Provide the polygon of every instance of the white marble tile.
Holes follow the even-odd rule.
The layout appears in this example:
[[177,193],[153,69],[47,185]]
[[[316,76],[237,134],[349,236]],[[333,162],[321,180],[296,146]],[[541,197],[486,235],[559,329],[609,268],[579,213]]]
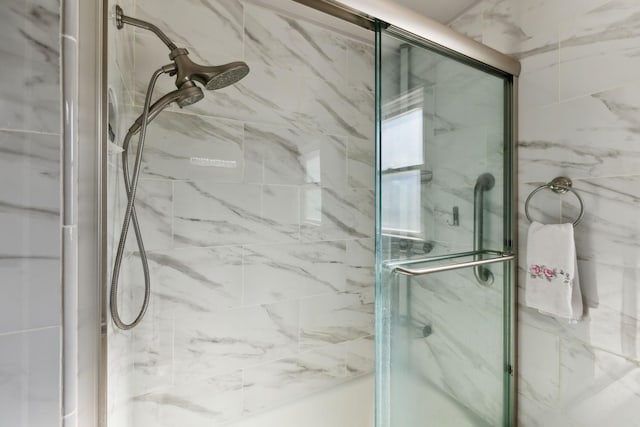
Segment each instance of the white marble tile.
[[372,299],[363,298],[363,302],[373,303],[373,291],[375,284],[375,270],[374,266],[375,262],[374,243],[374,239],[360,239],[358,240],[350,240],[346,242],[346,246],[347,278],[345,290],[346,292],[358,294],[362,297],[369,297]]
[[371,91],[350,85],[344,86],[319,78],[310,78],[304,81],[299,102],[299,113],[297,118],[303,126],[307,128],[328,133],[366,139],[372,139],[375,131],[374,117],[374,97]]
[[[136,195],[135,206],[141,231],[144,241],[145,249],[149,250],[160,249],[166,249],[172,247],[172,223],[173,201],[173,183],[170,181],[140,179]],[[132,224],[128,232],[127,249],[137,251],[138,247],[135,243],[135,235]],[[117,233],[118,238],[122,224],[118,224]],[[121,208],[126,212],[126,202]],[[121,191],[124,195],[124,183]]]
[[600,176],[632,175],[637,172],[640,157],[636,148],[638,121],[633,112],[638,108],[638,99],[640,95],[640,86],[634,85],[541,108],[529,109],[520,121],[520,138],[519,147],[521,180],[526,182],[535,181],[547,181],[553,177],[563,175],[569,176],[573,179]]
[[222,247],[220,248],[184,248],[167,251],[154,251],[148,253],[152,280],[154,288],[154,294],[164,301],[165,309],[169,307],[179,317],[180,313],[199,312],[211,312],[226,308],[241,306],[243,269],[242,264],[242,247]]
[[[287,186],[265,185],[262,188],[262,217],[268,220],[278,223],[290,224],[294,225],[299,224],[300,220],[299,213],[299,188],[296,186]],[[293,234],[296,234],[293,226]]]
[[54,258],[48,259],[23,256],[25,257],[0,257],[0,271],[2,271],[2,280],[0,284],[0,292],[4,296],[0,300],[0,333],[57,325],[60,321],[61,310],[60,291],[60,284],[54,279],[60,277],[60,261]]
[[2,413],[2,423],[7,426],[24,427],[38,426],[47,427],[58,427],[61,421],[60,406],[60,327],[52,327],[34,331],[19,333],[0,335],[0,413]]
[[640,48],[637,43],[637,39],[640,34],[640,28],[637,17],[640,13],[640,6],[635,0],[614,0],[603,4],[598,4],[592,9],[583,11],[572,22],[562,26],[560,47],[560,99],[567,99],[596,93],[637,81],[637,71],[640,66],[639,54]]
[[178,425],[187,425],[195,427],[208,427],[221,425],[240,416],[242,412],[242,400],[243,396],[241,372],[235,372],[230,374],[207,378],[195,381],[182,385],[169,387],[163,390],[140,395],[135,397],[136,403],[142,403],[144,408],[141,412],[156,412],[157,416],[154,425],[166,427],[172,427]]
[[60,136],[48,135],[1,131],[0,136],[0,176],[1,180],[0,189],[0,234],[4,237],[0,247],[0,255],[4,279],[1,286],[4,297],[0,303],[1,319],[0,332],[5,332],[56,325],[60,324],[61,309],[59,276],[60,272],[60,169]]
[[359,188],[373,188],[375,184],[375,142],[369,139],[348,138],[347,158],[348,178],[348,183],[350,187]]
[[60,111],[60,9],[58,0],[41,0],[33,1],[11,0],[2,3],[0,7],[0,25],[3,29],[2,39],[3,72],[14,77],[5,81],[0,88],[0,128],[26,130],[59,133],[61,120]]
[[373,336],[370,336],[351,341],[346,344],[347,349],[346,360],[346,367],[348,374],[354,377],[367,374],[374,372],[375,366],[375,340]]
[[[243,52],[243,2],[239,0],[207,0],[203,2],[194,1],[186,4],[169,1],[145,0],[137,0],[135,12],[125,10],[125,14],[154,23],[171,38],[178,47],[186,47],[200,56],[207,55],[207,64],[218,65],[220,56],[228,57],[235,56],[238,60],[242,60]],[[140,29],[136,29],[137,34],[153,35],[150,32]],[[166,56],[169,52],[165,46]]]
[[296,244],[248,246],[244,247],[244,304],[247,305],[293,299],[313,295],[333,293],[345,289],[346,265],[345,267],[346,247],[344,242],[317,242]]
[[481,1],[469,8],[452,20],[448,25],[448,26],[456,31],[465,35],[477,41],[482,42],[483,36],[483,14],[484,10],[487,5],[486,1]]
[[7,256],[17,257],[21,256],[58,259],[59,255],[60,233],[60,136],[18,132],[0,131],[0,151],[2,155],[0,159],[0,193],[2,197],[0,204],[1,232],[4,244],[0,245],[0,254]]
[[636,363],[606,352],[581,345],[563,341],[562,346],[561,360],[562,396],[561,401],[563,414],[566,420],[571,420],[571,425],[589,427],[608,425],[631,426],[638,424],[637,411],[638,387],[640,383],[640,369]]
[[299,130],[252,124],[245,124],[245,182],[262,182],[267,184],[300,185],[312,183],[331,188],[344,188],[346,184],[346,138],[307,132]]
[[176,382],[188,384],[190,380],[232,372],[237,369],[245,368],[295,354],[297,347],[298,303],[294,300],[274,304],[249,307],[228,311],[212,313],[195,313],[185,314],[175,320],[174,371]]
[[294,357],[283,359],[267,364],[244,370],[244,415],[258,412],[304,396],[335,385],[343,380],[346,374],[345,363],[345,350],[343,345],[334,345]]
[[347,48],[347,82],[359,88],[367,90],[372,93],[374,92],[375,68],[375,42],[373,38],[367,43],[346,38],[345,41]]
[[302,188],[300,213],[301,217],[301,239],[307,241],[346,239],[372,237],[374,232],[374,194],[372,190],[366,189],[351,189],[340,191],[309,186]]
[[519,325],[518,335],[520,344],[525,349],[518,354],[518,392],[526,397],[549,406],[553,406],[559,397],[560,377],[559,367],[560,353],[560,338],[553,334],[525,325]]
[[526,117],[530,109],[538,107],[550,105],[557,102],[559,98],[559,64],[558,66],[559,55],[558,50],[555,49],[521,59],[522,71],[518,83],[519,92],[518,97],[519,111],[520,117]]
[[[176,182],[174,198],[174,245],[178,247],[191,246],[214,246],[259,243],[291,242],[298,239],[299,223],[289,212],[283,212],[271,209],[268,217],[261,214],[262,209],[261,196],[263,190],[260,185],[244,184],[220,184],[201,180],[194,182]],[[289,193],[290,197],[297,199],[298,195],[296,191],[294,194]]]
[[311,297],[300,300],[300,349],[306,350],[357,339],[372,335],[374,331],[374,303],[363,303],[358,295],[346,293],[337,294]]
[[513,55],[521,59],[557,49],[561,19],[559,14],[560,2],[541,0],[500,0],[493,2],[489,2],[483,13],[483,33],[482,42],[487,45],[501,52]]
[[[165,111],[148,127],[141,173],[141,177],[184,180],[206,179],[212,182],[242,182],[244,162],[243,157],[243,126],[239,122]],[[131,147],[132,157],[137,143]]]
[[256,5],[246,5],[245,10],[245,53],[247,61],[257,62],[290,70],[305,76],[311,76],[328,81],[335,82],[339,85],[343,84],[347,71],[347,49],[345,37],[332,30],[287,14]]
[[541,403],[522,394],[517,394],[518,425],[525,427],[580,427],[570,420],[562,413],[560,409],[551,408]]
[[[639,188],[640,176],[628,177],[605,178],[575,181],[575,187],[582,198],[585,205],[585,216],[581,222],[576,228],[575,235],[578,259],[591,260],[596,259],[600,262],[615,265],[636,267],[640,261],[640,247],[637,237],[640,231],[640,221],[637,215],[637,209],[640,198]],[[563,217],[567,221],[577,217],[578,212],[578,206],[576,201],[564,196],[563,201]]]

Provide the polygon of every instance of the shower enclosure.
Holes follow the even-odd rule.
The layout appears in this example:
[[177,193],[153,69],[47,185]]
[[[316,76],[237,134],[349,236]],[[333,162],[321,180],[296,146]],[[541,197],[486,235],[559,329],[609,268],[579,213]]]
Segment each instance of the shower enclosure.
[[377,293],[376,298],[378,376],[377,427],[457,426],[513,426],[513,346],[514,266],[512,117],[513,77],[392,27],[378,31],[378,140]]
[[[513,324],[515,249],[513,226],[515,85],[518,63],[386,0],[269,0],[212,0],[182,3],[169,0],[121,0],[118,15],[115,1],[108,0],[108,134],[104,136],[106,237],[104,246],[102,414],[105,427],[156,426],[299,426],[370,427],[373,423],[373,375],[375,366],[375,422],[377,427],[514,425],[514,331]],[[167,56],[167,40],[189,54],[198,70],[220,71],[209,65],[229,63],[242,69],[233,84],[183,102],[182,80],[153,74],[160,67],[169,74],[179,71]],[[150,105],[144,152],[131,135],[139,131]],[[153,98],[145,96],[151,75],[158,79]],[[120,231],[128,216],[136,227],[128,236]],[[139,173],[135,196],[127,171]],[[114,264],[118,292],[108,293]],[[190,75],[205,86],[205,75],[194,71]],[[189,81],[189,92],[200,88]]]

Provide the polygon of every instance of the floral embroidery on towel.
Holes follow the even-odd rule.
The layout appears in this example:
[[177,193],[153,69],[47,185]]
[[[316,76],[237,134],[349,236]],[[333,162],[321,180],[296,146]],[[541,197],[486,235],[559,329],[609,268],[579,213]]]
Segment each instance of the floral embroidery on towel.
[[571,277],[569,273],[564,272],[564,270],[555,268],[550,268],[544,265],[533,264],[529,266],[529,273],[532,278],[538,278],[545,279],[549,282],[556,280],[562,280],[566,284],[571,283]]

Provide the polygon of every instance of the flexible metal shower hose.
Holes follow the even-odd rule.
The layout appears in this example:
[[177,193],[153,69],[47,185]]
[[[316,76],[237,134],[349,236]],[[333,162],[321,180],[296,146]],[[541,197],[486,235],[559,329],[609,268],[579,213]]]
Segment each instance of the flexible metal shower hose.
[[[123,177],[128,200],[113,269],[110,293],[110,311],[114,323],[119,329],[126,330],[133,328],[140,323],[144,316],[148,307],[150,298],[150,278],[147,257],[134,205],[140,171],[143,150],[147,128],[152,95],[157,79],[166,71],[162,68],[154,72],[149,84],[145,99],[143,115],[132,177],[129,179],[128,156],[128,150],[132,133],[130,129],[124,139],[122,156],[123,166]],[[130,323],[123,322],[120,316],[118,306],[118,282],[129,226],[132,221],[143,270],[145,286],[144,299],[140,311],[134,320]]]

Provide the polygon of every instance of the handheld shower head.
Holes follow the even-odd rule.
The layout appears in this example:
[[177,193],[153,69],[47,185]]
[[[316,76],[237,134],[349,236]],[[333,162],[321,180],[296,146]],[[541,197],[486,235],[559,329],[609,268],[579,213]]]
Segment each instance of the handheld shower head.
[[[192,104],[202,99],[204,95],[201,89],[193,83],[189,84],[186,84],[184,88],[176,90],[164,95],[150,106],[147,121],[149,123],[155,119],[158,115],[161,112],[173,102],[177,103],[181,108]],[[142,126],[144,114],[141,114],[133,123],[128,132],[132,135],[138,134]]]
[[[136,19],[125,15],[121,7],[116,4],[115,11],[115,17],[118,30],[123,28],[124,24],[128,24],[151,31],[161,39],[170,51],[169,57],[175,63],[176,69],[170,75],[176,75],[176,87],[181,90],[185,84],[189,83],[189,87],[193,86],[194,81],[198,82],[204,86],[207,90],[215,90],[223,88],[236,83],[247,75],[250,70],[246,63],[239,61],[217,66],[206,66],[194,63],[188,56],[189,52],[183,48],[179,48],[156,26],[148,22]],[[182,104],[179,100],[178,103],[181,107],[188,105],[201,99],[200,97],[191,103],[188,98]]]
[[217,90],[228,86],[234,84],[246,76],[249,72],[249,68],[246,63],[239,61],[217,66],[204,66],[193,62],[188,56],[188,50],[181,48],[176,48],[171,52],[170,57],[176,64],[176,87],[181,88],[185,83],[196,81],[203,85],[208,90]]

